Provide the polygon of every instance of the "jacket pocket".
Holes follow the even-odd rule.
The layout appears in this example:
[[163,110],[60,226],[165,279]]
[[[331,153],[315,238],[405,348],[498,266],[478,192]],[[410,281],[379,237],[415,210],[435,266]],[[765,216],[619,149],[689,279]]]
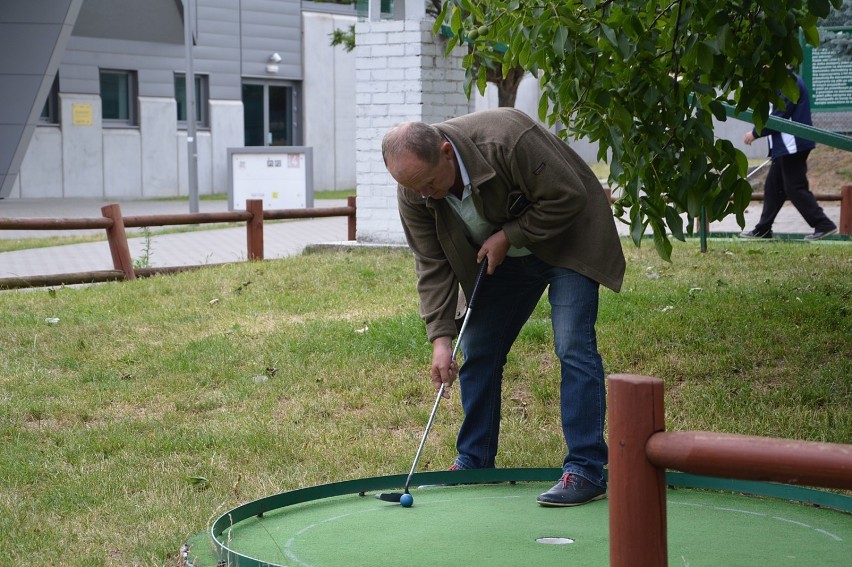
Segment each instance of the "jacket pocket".
[[522,215],[532,203],[522,192],[513,192],[508,195],[507,204],[507,211],[510,218],[516,218]]

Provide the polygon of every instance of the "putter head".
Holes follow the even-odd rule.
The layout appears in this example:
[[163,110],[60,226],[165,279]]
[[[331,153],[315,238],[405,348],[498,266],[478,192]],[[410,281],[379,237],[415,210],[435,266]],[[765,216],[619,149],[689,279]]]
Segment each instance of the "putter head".
[[395,493],[378,493],[373,496],[377,499],[387,502],[400,503],[403,493]]

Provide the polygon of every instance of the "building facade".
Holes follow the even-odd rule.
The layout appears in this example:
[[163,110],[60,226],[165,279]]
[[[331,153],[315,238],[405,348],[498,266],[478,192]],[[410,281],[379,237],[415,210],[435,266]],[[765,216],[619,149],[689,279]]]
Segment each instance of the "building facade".
[[[55,78],[37,95],[45,101],[30,133],[22,132],[0,191],[0,197],[24,198],[75,197],[142,199],[188,195],[189,173],[186,80],[185,14],[189,13],[196,110],[195,114],[198,194],[227,192],[227,148],[253,146],[302,145],[314,147],[314,190],[351,189],[355,186],[354,54],[330,45],[330,33],[355,24],[355,7],[293,0],[193,0],[188,8],[181,0],[82,0],[63,49],[55,49]],[[21,29],[44,6],[23,0],[0,4],[0,21],[7,30]],[[15,134],[0,129],[0,144],[11,146]],[[69,4],[69,0],[49,0],[54,4]]]

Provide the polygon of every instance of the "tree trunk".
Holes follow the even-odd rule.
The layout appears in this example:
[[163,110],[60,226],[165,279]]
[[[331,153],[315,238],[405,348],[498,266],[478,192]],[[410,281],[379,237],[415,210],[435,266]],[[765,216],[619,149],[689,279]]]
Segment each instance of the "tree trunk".
[[489,69],[487,73],[487,80],[495,85],[498,90],[498,107],[514,107],[516,100],[517,92],[519,84],[525,73],[523,69],[515,67],[511,69],[505,78],[503,77],[502,68],[493,69]]

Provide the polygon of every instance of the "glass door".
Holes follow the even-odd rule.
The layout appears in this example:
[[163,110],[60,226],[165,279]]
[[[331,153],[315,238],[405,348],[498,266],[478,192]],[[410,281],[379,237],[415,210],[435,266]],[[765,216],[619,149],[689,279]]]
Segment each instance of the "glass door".
[[268,124],[267,145],[274,146],[285,146],[294,145],[293,134],[293,126],[292,87],[288,87],[268,86],[268,113],[269,119]]
[[262,84],[249,83],[243,84],[242,91],[244,110],[244,146],[285,146],[298,145],[298,126],[295,119],[296,114],[295,109],[295,87],[290,85]]

